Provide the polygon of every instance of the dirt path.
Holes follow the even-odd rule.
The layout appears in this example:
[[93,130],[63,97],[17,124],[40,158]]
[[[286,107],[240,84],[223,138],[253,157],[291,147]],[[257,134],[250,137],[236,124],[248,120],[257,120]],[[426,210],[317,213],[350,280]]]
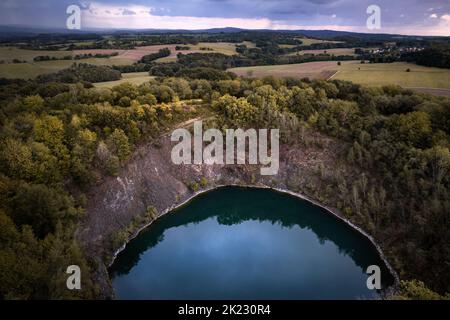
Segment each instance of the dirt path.
[[339,72],[340,71],[336,71],[335,73],[325,80],[330,80],[336,76]]
[[420,87],[405,87],[406,89],[410,89],[418,92],[430,94],[439,96],[443,96],[450,97],[450,89],[438,88]]

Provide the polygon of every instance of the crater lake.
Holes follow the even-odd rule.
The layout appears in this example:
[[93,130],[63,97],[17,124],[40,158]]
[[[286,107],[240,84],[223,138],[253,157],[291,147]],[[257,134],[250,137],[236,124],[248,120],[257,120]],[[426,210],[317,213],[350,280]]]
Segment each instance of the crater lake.
[[381,290],[369,290],[366,283],[369,276],[366,272],[368,265],[380,266],[382,289],[392,285],[394,278],[370,240],[361,233],[323,208],[297,197],[269,189],[238,187],[222,187],[198,195],[182,206],[159,218],[146,228],[119,253],[109,271],[117,299],[367,299],[380,298]]

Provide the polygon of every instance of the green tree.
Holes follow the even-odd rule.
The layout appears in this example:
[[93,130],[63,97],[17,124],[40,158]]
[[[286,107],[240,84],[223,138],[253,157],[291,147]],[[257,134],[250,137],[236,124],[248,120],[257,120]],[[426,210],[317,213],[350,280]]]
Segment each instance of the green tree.
[[234,125],[238,127],[243,126],[248,126],[256,121],[258,117],[258,112],[257,108],[252,105],[244,98],[238,98],[231,96],[227,94],[221,97],[216,101],[214,102],[212,107],[216,110],[220,112]]
[[43,111],[44,107],[44,101],[41,96],[37,95],[32,95],[34,96],[28,96],[24,98],[23,99],[23,104],[26,111],[29,111],[38,113]]
[[68,219],[77,217],[78,212],[73,209],[73,199],[60,190],[50,188],[42,184],[23,184],[17,188],[17,192],[11,200],[11,216],[17,225],[30,225],[36,234],[41,238],[45,237],[48,233],[53,232],[58,220]]
[[169,79],[165,79],[163,83],[172,89],[173,89],[177,96],[181,99],[190,99],[192,96],[192,91],[188,81],[184,79],[180,78],[167,78]]
[[49,184],[61,182],[63,178],[63,174],[62,174],[58,159],[45,144],[38,142],[30,142],[30,147],[32,151],[33,165],[32,170],[32,180],[38,183],[49,183]]
[[[402,280],[400,284],[400,293],[394,296],[393,299],[406,300],[439,300],[446,298],[429,289],[422,281],[416,280],[406,281]],[[450,299],[450,295],[447,295],[446,299]]]
[[20,179],[25,179],[29,178],[32,173],[33,169],[32,153],[30,148],[16,139],[8,138],[0,144],[0,165],[3,173],[4,171],[8,176]]
[[405,114],[402,114],[397,116],[392,119],[392,130],[398,135],[397,138],[409,144],[414,146],[421,147],[426,146],[428,141],[431,136],[432,129],[431,128],[431,123],[429,115],[427,113],[420,111],[416,111]]
[[438,189],[441,187],[441,183],[444,177],[446,177],[450,169],[450,153],[449,149],[441,146],[437,146],[432,148],[425,151],[425,156],[428,162],[430,168],[433,185],[434,189]]
[[110,135],[107,141],[108,148],[118,157],[120,161],[123,161],[130,155],[131,151],[128,137],[127,136],[122,129],[114,129],[113,133]]
[[124,82],[112,88],[112,92],[113,92],[115,96],[117,101],[121,98],[123,97],[127,97],[130,99],[135,99],[138,95],[138,91],[137,87],[132,84],[128,82]]

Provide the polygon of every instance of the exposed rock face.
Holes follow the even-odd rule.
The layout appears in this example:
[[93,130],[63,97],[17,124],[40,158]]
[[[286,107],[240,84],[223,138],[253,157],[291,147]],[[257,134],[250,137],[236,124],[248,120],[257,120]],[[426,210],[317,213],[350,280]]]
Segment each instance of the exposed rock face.
[[100,284],[104,297],[110,297],[112,293],[105,264],[112,254],[111,249],[111,240],[114,235],[128,226],[134,217],[145,212],[149,206],[155,207],[159,214],[191,197],[193,193],[188,187],[189,183],[205,178],[209,188],[218,185],[232,184],[263,185],[286,189],[290,189],[294,185],[297,192],[305,182],[305,178],[314,174],[318,163],[333,165],[338,153],[337,145],[322,137],[321,139],[329,146],[325,148],[309,148],[281,145],[280,150],[280,167],[277,175],[269,176],[261,176],[258,165],[176,165],[172,163],[171,158],[172,143],[169,136],[163,136],[158,141],[141,146],[133,155],[117,177],[109,177],[100,185],[93,188],[88,194],[87,216],[79,230],[78,236],[89,257],[98,263],[96,282]]

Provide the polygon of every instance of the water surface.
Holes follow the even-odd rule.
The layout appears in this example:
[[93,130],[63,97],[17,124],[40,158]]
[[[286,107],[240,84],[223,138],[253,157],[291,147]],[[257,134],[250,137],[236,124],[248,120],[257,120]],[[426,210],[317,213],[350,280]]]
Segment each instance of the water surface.
[[156,221],[128,245],[118,256],[110,270],[113,285],[117,298],[122,299],[365,299],[379,297],[376,291],[367,289],[366,283],[368,275],[364,272],[369,265],[378,265],[381,269],[383,288],[393,283],[393,279],[377,252],[368,239],[323,209],[308,202],[289,195],[266,189],[231,187],[225,187],[199,195],[188,203]]

